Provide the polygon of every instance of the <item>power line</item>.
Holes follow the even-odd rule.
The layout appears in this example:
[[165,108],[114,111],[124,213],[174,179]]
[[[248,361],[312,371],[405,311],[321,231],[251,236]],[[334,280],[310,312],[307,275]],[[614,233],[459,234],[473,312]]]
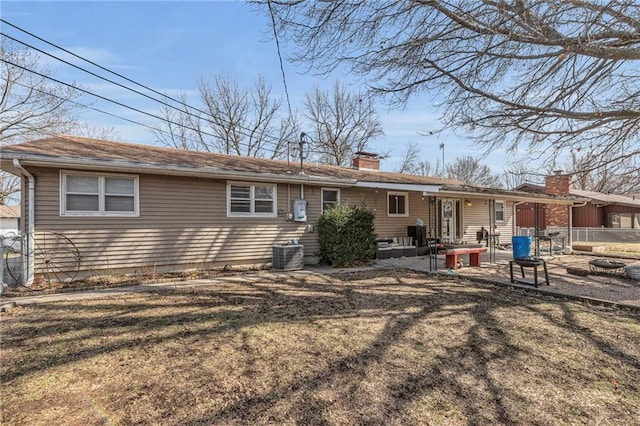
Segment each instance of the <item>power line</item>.
[[[69,99],[63,97],[25,84],[14,81],[12,84],[16,84],[30,90],[34,90],[45,95],[88,109],[134,124],[142,126],[156,132],[172,135],[169,131],[148,125],[144,123],[121,116],[92,106]],[[37,129],[35,131],[55,137],[59,137],[61,135],[41,129]],[[183,137],[184,140],[195,142],[199,140],[189,137]],[[29,127],[21,126],[23,128],[29,130],[35,130]],[[173,148],[180,149],[177,146]]]
[[[65,102],[69,102],[77,106],[92,110],[115,118],[148,128],[150,130],[171,135],[171,133],[165,130],[134,120],[122,116],[82,103],[69,99],[63,97],[25,84],[14,81],[13,83],[28,89],[30,90],[34,90],[45,95],[61,100]],[[43,131],[42,132],[50,135],[57,136],[56,134]],[[196,141],[196,139],[184,137],[187,140]]]
[[[143,88],[181,105],[195,111],[197,111],[227,124],[231,124],[230,122],[207,111],[201,109],[190,105],[182,101],[160,92],[148,86],[133,80],[121,74],[111,70],[96,63],[32,33],[9,22],[4,19],[0,18],[0,21],[24,33],[79,59]],[[170,104],[100,75],[65,60],[0,31],[1,35],[50,57],[105,81],[152,100],[180,112],[184,111]],[[281,138],[265,134],[266,138],[273,141],[263,141],[277,146]],[[288,93],[285,83],[285,91],[289,108],[290,118],[292,115]],[[194,114],[196,118],[204,120],[215,125],[216,123],[206,118]],[[252,129],[240,125],[236,125],[241,129],[251,133]],[[250,134],[239,132],[244,136],[251,137]]]
[[[293,117],[290,100],[284,67],[281,52],[279,40],[276,28],[275,18],[272,5],[271,0],[267,0],[268,8],[269,9],[274,37],[276,44],[280,67],[285,93],[290,119],[294,118]],[[287,140],[287,161],[290,162],[290,144]]]
[[[56,56],[31,45],[8,35],[0,31],[0,35],[1,35],[21,44],[36,51],[89,74],[93,76],[125,89],[159,103],[182,113],[183,111],[176,107],[167,103],[124,85],[97,74],[80,66],[76,65]],[[215,124],[215,123],[196,114],[194,114],[195,117],[209,122]],[[265,143],[270,143],[277,146],[277,143],[273,142],[265,141]],[[193,109],[197,109],[188,105],[183,103],[186,107]],[[219,118],[212,115],[212,117],[217,118],[224,123],[224,119]],[[245,136],[251,137],[245,133],[239,132]],[[208,113],[204,112],[202,113],[209,115]],[[250,130],[245,128],[244,128],[244,130]],[[242,130],[242,126],[239,126]]]
[[[225,123],[225,118],[217,117],[210,112],[190,105],[180,100],[158,91],[148,86],[131,79],[121,74],[100,65],[73,52],[34,34],[1,18],[0,21],[26,34],[60,50],[70,55],[88,63],[143,88],[188,108],[213,117]],[[148,96],[128,87],[112,81],[106,78],[86,70],[83,68],[27,44],[3,33],[6,36],[17,42],[29,47],[53,58],[102,79],[139,94],[160,103],[164,102]],[[251,129],[238,125],[239,128],[251,132]],[[265,135],[276,141],[280,140],[277,137]],[[165,105],[182,112],[173,106],[166,104]],[[227,120],[226,124],[231,124]],[[245,133],[244,136],[250,136]],[[199,118],[203,117],[195,116]]]
[[[74,85],[70,84],[28,68],[10,61],[5,58],[0,58],[4,62],[10,65],[44,78],[78,91],[98,98],[117,105],[151,117],[180,127],[202,133],[202,134],[216,138],[218,136],[175,122],[170,120],[125,104],[121,102],[111,99]],[[249,145],[239,142],[235,142],[239,145],[249,148]],[[277,153],[273,150],[274,155]]]

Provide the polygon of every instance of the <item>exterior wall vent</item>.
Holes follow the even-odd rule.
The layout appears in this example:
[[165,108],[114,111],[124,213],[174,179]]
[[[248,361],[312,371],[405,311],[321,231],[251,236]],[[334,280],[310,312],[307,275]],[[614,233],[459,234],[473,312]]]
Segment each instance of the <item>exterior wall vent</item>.
[[276,245],[272,246],[273,252],[272,266],[274,270],[281,270],[286,271],[304,269],[304,246],[299,244],[292,244],[290,245]]

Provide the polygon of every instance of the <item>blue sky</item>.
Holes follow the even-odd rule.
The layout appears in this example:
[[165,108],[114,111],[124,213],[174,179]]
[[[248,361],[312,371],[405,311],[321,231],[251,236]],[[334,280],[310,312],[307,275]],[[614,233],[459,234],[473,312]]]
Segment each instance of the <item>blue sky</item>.
[[[125,2],[59,1],[55,2],[1,1],[0,13],[5,20],[97,63],[162,92],[175,93],[183,91],[189,95],[189,103],[196,104],[197,78],[225,74],[236,78],[242,86],[249,86],[258,74],[262,74],[271,85],[273,95],[285,96],[275,43],[270,36],[269,18],[254,6],[241,2],[224,1],[184,2]],[[391,157],[383,161],[383,170],[395,170],[408,142],[419,143],[423,159],[434,161],[441,156],[438,146],[444,141],[446,162],[463,155],[479,155],[478,149],[469,141],[451,131],[445,131],[438,137],[417,134],[440,128],[439,115],[430,96],[424,95],[412,99],[405,109],[390,109],[381,102],[377,108],[385,134],[374,141],[370,147],[373,152],[390,152]],[[157,110],[157,106],[139,96],[76,70],[49,58],[42,58],[55,77],[63,81],[74,82],[103,96],[152,112]],[[326,78],[301,73],[302,67],[285,61],[285,70],[293,109],[302,110],[304,94],[316,85],[329,90],[338,78],[356,91],[360,88],[357,77],[337,73]],[[146,128],[91,111],[81,118],[94,126],[114,126],[120,140],[138,143],[153,143],[154,138]],[[93,106],[138,121],[149,122],[147,117],[102,101],[93,100]],[[59,52],[3,24],[1,31],[59,56]],[[501,172],[506,156],[500,152],[493,152],[485,160],[495,172]],[[290,48],[285,45],[283,51],[285,57]]]

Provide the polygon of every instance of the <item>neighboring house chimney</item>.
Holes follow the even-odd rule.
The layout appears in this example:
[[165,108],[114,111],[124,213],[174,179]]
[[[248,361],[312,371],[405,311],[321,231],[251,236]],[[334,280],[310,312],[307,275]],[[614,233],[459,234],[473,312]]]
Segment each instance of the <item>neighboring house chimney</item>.
[[379,171],[380,167],[380,160],[378,154],[359,151],[354,154],[356,155],[353,159],[353,167],[359,170]]
[[[546,176],[545,181],[545,192],[551,195],[566,196],[570,196],[571,183],[572,175],[568,174],[563,174],[561,170],[556,170],[553,175]],[[568,226],[568,222],[569,206],[556,205],[552,204],[547,206],[546,214],[547,226],[553,226],[564,227]]]
[[571,181],[572,175],[568,174],[563,174],[561,170],[553,171],[554,175],[546,176],[545,181],[545,193],[552,195],[568,196],[570,195]]

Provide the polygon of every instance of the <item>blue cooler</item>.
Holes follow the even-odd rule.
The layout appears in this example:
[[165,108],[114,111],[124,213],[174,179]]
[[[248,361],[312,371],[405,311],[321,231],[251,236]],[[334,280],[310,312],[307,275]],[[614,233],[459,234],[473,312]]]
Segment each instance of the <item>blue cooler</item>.
[[526,236],[512,236],[512,243],[513,255],[514,259],[522,258],[530,256],[531,247],[532,243],[532,237]]

